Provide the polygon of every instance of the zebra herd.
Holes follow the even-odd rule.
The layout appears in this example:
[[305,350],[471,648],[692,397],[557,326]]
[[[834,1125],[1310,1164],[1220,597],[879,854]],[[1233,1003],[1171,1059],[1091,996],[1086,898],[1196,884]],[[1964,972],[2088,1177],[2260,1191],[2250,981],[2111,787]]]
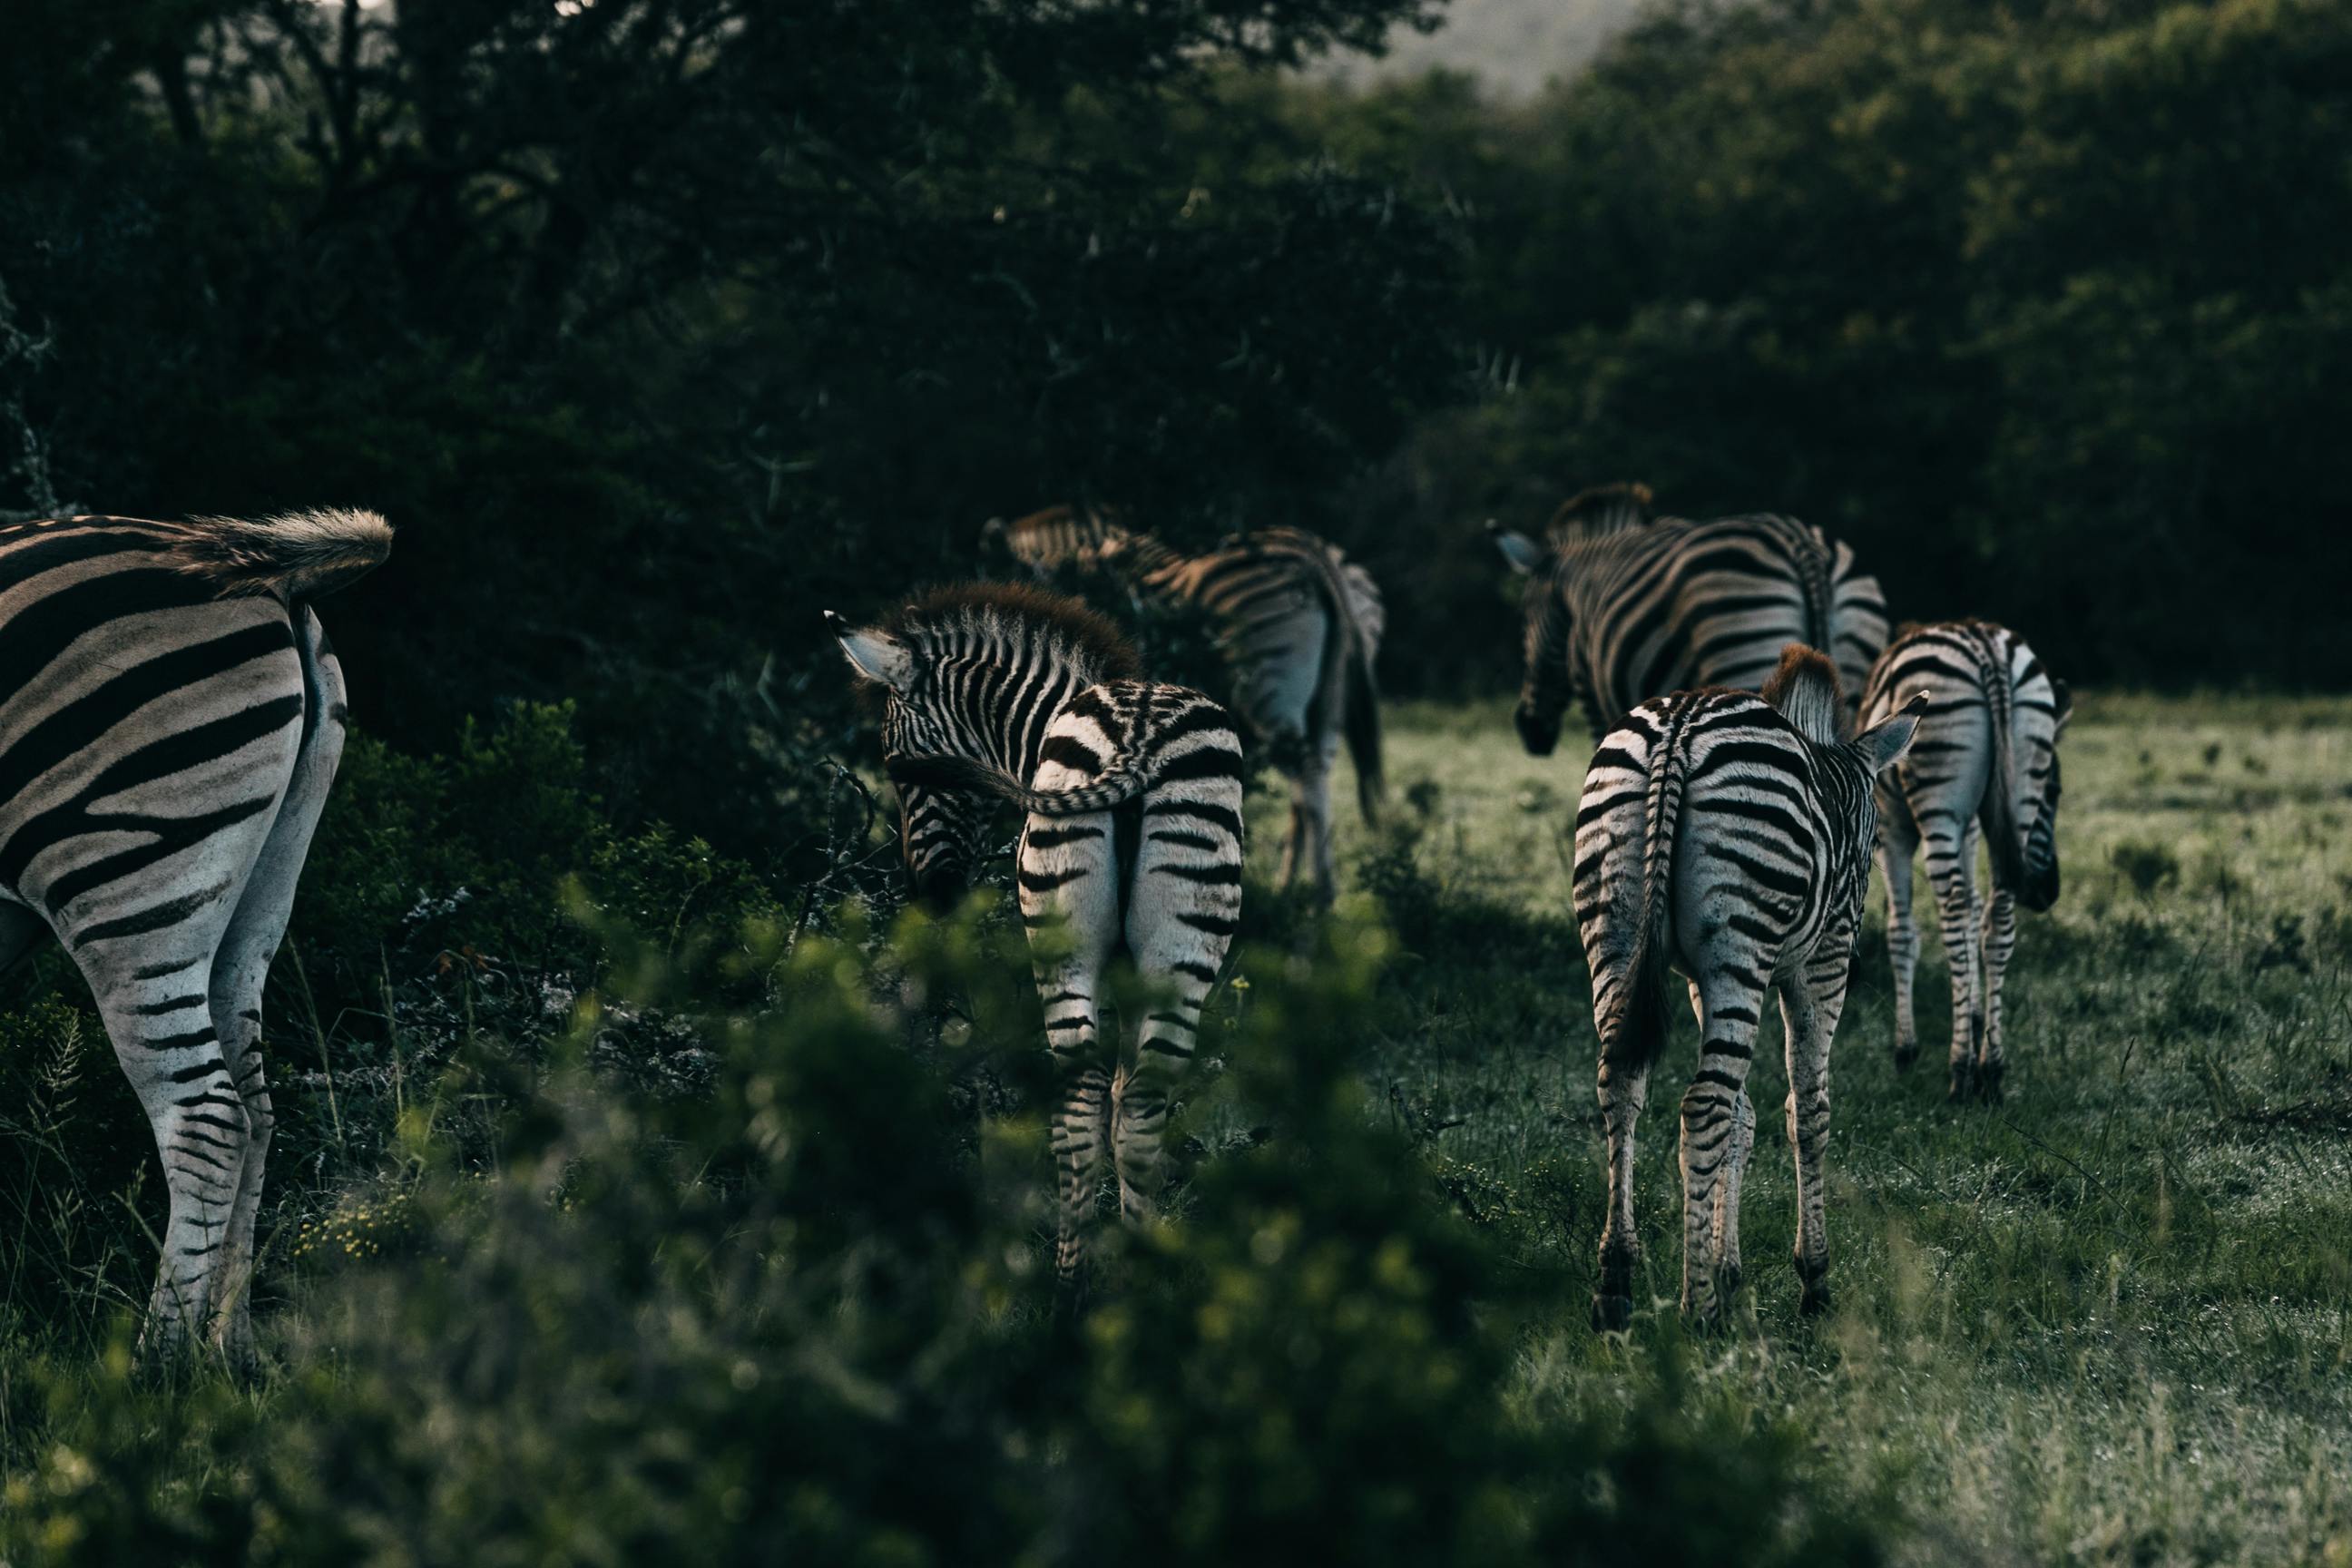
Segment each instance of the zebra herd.
[[[1488,526],[1508,564],[1523,576],[1524,679],[1513,721],[1531,754],[1553,751],[1570,701],[1581,705],[1596,742],[1575,819],[1570,898],[1591,976],[1610,1194],[1593,1317],[1604,1328],[1626,1321],[1637,1255],[1632,1192],[1635,1128],[1667,1026],[1669,973],[1683,973],[1703,1041],[1698,1068],[1681,1101],[1685,1313],[1713,1318],[1739,1282],[1738,1194],[1756,1118],[1744,1087],[1768,996],[1783,1015],[1799,1211],[1796,1258],[1807,1310],[1827,1301],[1822,1184],[1831,1042],[1847,994],[1874,853],[1888,887],[1900,1065],[1916,1056],[1911,860],[1924,841],[1954,979],[1950,1095],[1998,1098],[2002,1076],[2000,989],[2019,904],[2046,910],[2056,896],[2055,814],[2068,694],[2012,631],[1975,620],[1890,629],[1882,591],[1843,542],[1782,515],[1660,518],[1645,486],[1587,489],[1559,509],[1543,542]],[[1329,778],[1343,739],[1353,755],[1364,815],[1377,814],[1381,783],[1375,658],[1385,616],[1378,586],[1335,546],[1297,528],[1266,528],[1189,556],[1107,510],[1060,505],[982,531],[1034,574],[1070,564],[1113,575],[1125,592],[1206,610],[1228,665],[1232,714],[1199,691],[1137,679],[1134,655],[1084,605],[1028,584],[975,584],[930,593],[875,626],[828,621],[856,676],[884,692],[883,747],[909,879],[935,900],[960,892],[979,858],[995,801],[1027,812],[1015,864],[1024,921],[1062,928],[1034,949],[1048,1039],[1063,1088],[1052,1137],[1060,1187],[1057,1268],[1066,1279],[1083,1268],[1094,1191],[1107,1165],[1129,1219],[1151,1211],[1169,1106],[1239,919],[1243,865],[1242,734],[1264,750],[1293,791],[1281,878],[1332,895]],[[1106,965],[1120,952],[1174,1000],[1107,1040],[1099,1002]],[[1990,852],[1990,896],[1976,885],[1979,843]]]
[[[1653,516],[1646,489],[1590,490],[1559,510],[1546,542],[1498,533],[1505,558],[1528,578],[1519,733],[1531,752],[1550,752],[1570,698],[1583,705],[1597,741],[1575,819],[1572,903],[1592,978],[1610,1184],[1596,1320],[1624,1321],[1635,1256],[1631,1187],[1634,1128],[1667,1024],[1669,972],[1684,973],[1704,1044],[1682,1107],[1686,1312],[1711,1316],[1738,1280],[1738,1194],[1755,1121],[1744,1085],[1768,993],[1785,1019],[1805,1303],[1825,1300],[1822,1188],[1830,1044],[1844,998],[1873,852],[1888,884],[1899,1061],[1915,1054],[1911,856],[1924,843],[1953,976],[1952,1095],[1998,1096],[2002,1076],[2000,985],[2019,905],[2047,909],[2059,887],[2053,827],[2069,695],[2013,632],[1974,620],[1889,631],[1878,585],[1822,531],[1771,515],[1695,521]],[[1108,1173],[1131,1221],[1153,1210],[1168,1117],[1241,917],[1244,734],[1290,782],[1294,805],[1282,876],[1332,894],[1330,775],[1344,743],[1368,818],[1382,793],[1375,661],[1385,617],[1366,571],[1305,531],[1269,528],[1189,557],[1108,513],[1059,507],[990,531],[1031,572],[1078,561],[1209,613],[1230,667],[1230,702],[1147,678],[1109,621],[1034,584],[981,583],[929,591],[877,623],[827,622],[857,679],[882,696],[881,740],[908,875],[925,895],[951,898],[983,860],[1000,801],[1025,812],[1015,876],[1061,1091],[1052,1136],[1059,1194],[1057,1271],[1082,1273],[1096,1190]],[[203,1338],[240,1361],[252,1352],[246,1299],[273,1114],[264,1063],[261,993],[344,742],[343,677],[310,603],[385,559],[392,531],[373,512],[318,510],[251,521],[79,517],[0,528],[0,963],[54,933],[88,980],[115,1052],[149,1117],[170,1199],[146,1339],[165,1349]],[[1164,1000],[1107,1034],[1107,972],[1123,955]],[[1990,896],[1974,875],[1979,842],[1990,851]]]

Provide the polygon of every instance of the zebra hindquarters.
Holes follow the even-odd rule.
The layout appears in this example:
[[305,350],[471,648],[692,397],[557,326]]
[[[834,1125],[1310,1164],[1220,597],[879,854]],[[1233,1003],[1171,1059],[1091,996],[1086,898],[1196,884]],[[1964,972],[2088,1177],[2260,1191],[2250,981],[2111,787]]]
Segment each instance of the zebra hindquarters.
[[1291,787],[1291,824],[1280,866],[1279,881],[1286,889],[1304,874],[1312,876],[1319,897],[1328,902],[1336,889],[1330,842],[1330,778],[1342,736],[1346,689],[1341,642],[1320,598],[1296,592],[1258,611],[1233,633],[1236,705],[1265,746],[1266,759]]
[[1046,1043],[1056,1070],[1059,1096],[1050,1129],[1057,1201],[1055,1267],[1064,1287],[1077,1285],[1085,1271],[1097,1187],[1110,1141],[1111,1078],[1099,1031],[1105,969],[1118,935],[1119,869],[1111,812],[1068,816],[1031,816],[1016,853],[1019,898],[1044,1009]]
[[[119,718],[84,760],[51,786],[64,796],[16,829],[19,893],[41,910],[88,981],[119,1060],[148,1116],[164,1171],[170,1210],[143,1346],[164,1352],[242,1321],[242,1296],[250,1269],[251,1197],[257,1197],[261,1175],[257,1131],[216,1008],[220,958],[258,877],[268,903],[290,894],[290,878],[260,871],[300,769],[311,727],[302,653],[289,646],[194,681]],[[249,916],[254,952],[239,967],[265,972],[283,919]]]
[[1131,1223],[1150,1217],[1163,1177],[1162,1141],[1175,1090],[1195,1053],[1201,1013],[1221,971],[1241,914],[1244,851],[1238,741],[1227,730],[1224,745],[1194,752],[1195,767],[1171,770],[1187,776],[1166,777],[1145,796],[1130,882],[1124,935],[1140,978],[1152,995],[1147,1014],[1130,1032],[1134,1047],[1124,1055],[1113,1089],[1113,1136],[1123,1214]]

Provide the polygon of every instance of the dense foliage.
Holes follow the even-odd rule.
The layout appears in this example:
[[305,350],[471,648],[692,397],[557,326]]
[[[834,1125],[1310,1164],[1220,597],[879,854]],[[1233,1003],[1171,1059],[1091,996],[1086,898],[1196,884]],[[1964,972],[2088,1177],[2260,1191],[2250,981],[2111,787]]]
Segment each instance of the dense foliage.
[[1209,191],[1178,132],[1220,67],[1283,65],[1422,15],[1423,0],[1210,0],[1097,6],[652,0],[362,6],[357,0],[52,0],[13,18],[0,65],[0,506],[22,516],[74,508],[170,515],[343,502],[381,508],[402,531],[393,564],[335,607],[358,712],[404,750],[447,746],[459,719],[503,698],[573,698],[613,812],[656,811],[806,871],[818,803],[810,762],[840,742],[847,704],[815,612],[866,609],[908,581],[970,566],[982,521],[1068,495],[1118,494],[1188,527],[1306,511],[1451,384],[1445,322],[1458,247],[1447,220],[1312,155]]
[[[1430,419],[1368,495],[1365,529],[1394,542],[1385,575],[1415,584],[1398,630],[1452,671],[1486,676],[1497,661],[1451,635],[1490,613],[1496,595],[1471,525],[1491,514],[1538,526],[1566,492],[1600,479],[1643,479],[1685,515],[1777,509],[1823,523],[1855,543],[1906,618],[1987,614],[2023,628],[2044,657],[2087,679],[2168,683],[2245,679],[2337,688],[2352,678],[2352,651],[2332,587],[2352,572],[2343,521],[2352,502],[2333,436],[2352,399],[2352,11],[2326,0],[2042,0],[1996,6],[1937,0],[1764,0],[1761,5],[1664,6],[1583,73],[1527,105],[1496,105],[1459,79],[1398,86],[1364,100],[1293,100],[1280,151],[1328,145],[1469,211],[1475,247],[1460,320],[1499,393],[1474,413]],[[1405,575],[1431,548],[1479,568]]]

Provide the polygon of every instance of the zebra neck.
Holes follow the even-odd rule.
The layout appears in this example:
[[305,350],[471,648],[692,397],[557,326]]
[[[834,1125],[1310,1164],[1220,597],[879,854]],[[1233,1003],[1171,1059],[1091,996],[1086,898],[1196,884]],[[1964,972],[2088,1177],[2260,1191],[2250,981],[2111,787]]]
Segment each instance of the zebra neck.
[[1087,672],[1058,659],[1045,665],[1016,666],[992,664],[982,667],[949,715],[960,751],[1025,782],[1034,776],[1041,762],[1047,725],[1065,703],[1078,691],[1097,683]]
[[1118,557],[1121,567],[1138,580],[1150,585],[1159,585],[1158,580],[1166,578],[1187,563],[1188,559],[1150,532],[1138,532],[1128,535]]

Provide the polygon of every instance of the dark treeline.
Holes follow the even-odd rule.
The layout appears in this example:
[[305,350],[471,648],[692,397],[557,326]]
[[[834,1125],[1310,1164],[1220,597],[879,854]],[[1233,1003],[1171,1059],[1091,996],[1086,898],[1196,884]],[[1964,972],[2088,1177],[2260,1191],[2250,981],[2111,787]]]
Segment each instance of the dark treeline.
[[1666,9],[1536,103],[1504,106],[1444,77],[1349,96],[1278,70],[1437,14],[1419,0],[1031,7],[911,0],[769,6],[739,0],[484,1],[372,7],[289,0],[38,0],[14,18],[0,82],[0,508],[187,514],[343,501],[382,507],[404,530],[394,564],[335,608],[364,723],[404,747],[446,746],[458,717],[509,698],[573,697],[611,809],[679,819],[750,852],[808,846],[807,762],[846,744],[853,720],[815,610],[873,607],[914,580],[973,569],[980,521],[1066,497],[1122,500],[1183,539],[1269,520],[1325,529],[1374,564],[1392,594],[1391,691],[1495,687],[1514,671],[1507,588],[1475,527],[1491,514],[1530,527],[1583,483],[1640,477],[1675,511],[1782,509],[1831,526],[1861,547],[1906,616],[1997,615],[2083,681],[2345,683],[2352,654],[2332,600],[2352,565],[2335,432],[2352,399],[2346,148],[2352,133],[2352,15],[2333,5],[1874,0]]

